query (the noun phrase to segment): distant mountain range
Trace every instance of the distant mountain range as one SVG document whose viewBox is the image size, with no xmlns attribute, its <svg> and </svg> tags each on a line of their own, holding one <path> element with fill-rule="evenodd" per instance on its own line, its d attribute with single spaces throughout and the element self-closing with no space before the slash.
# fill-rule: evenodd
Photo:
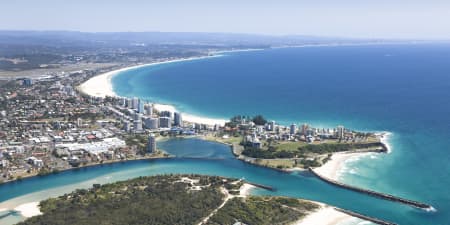
<svg viewBox="0 0 450 225">
<path fill-rule="evenodd" d="M 355 39 L 332 37 L 302 36 L 297 35 L 287 36 L 276 36 L 249 34 L 225 33 L 206 33 L 184 32 L 104 32 L 94 33 L 70 31 L 6 31 L 0 31 L 0 44 L 34 44 L 46 46 L 50 46 L 59 45 L 63 46 L 84 45 L 105 45 L 109 46 L 138 45 L 142 44 L 147 45 L 214 45 L 218 46 L 223 45 L 265 45 L 270 46 L 291 45 L 330 43 L 367 42 L 373 42 L 384 41 L 380 39 Z"/>
</svg>

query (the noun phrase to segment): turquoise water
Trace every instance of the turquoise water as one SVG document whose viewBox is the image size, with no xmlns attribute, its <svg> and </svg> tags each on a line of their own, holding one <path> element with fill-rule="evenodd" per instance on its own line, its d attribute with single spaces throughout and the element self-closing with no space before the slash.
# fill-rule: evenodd
<svg viewBox="0 0 450 225">
<path fill-rule="evenodd" d="M 183 157 L 200 157 L 205 159 L 175 159 L 132 162 L 70 171 L 46 177 L 34 178 L 0 186 L 0 206 L 43 199 L 49 196 L 55 196 L 76 188 L 138 176 L 162 173 L 197 173 L 230 176 L 273 186 L 278 189 L 275 194 L 312 199 L 405 225 L 450 224 L 450 195 L 448 190 L 450 185 L 450 117 L 450 45 L 440 44 L 424 44 L 420 45 L 398 45 L 319 47 L 282 49 L 227 54 L 222 57 L 145 67 L 121 73 L 113 78 L 114 89 L 121 96 L 137 96 L 153 101 L 172 104 L 182 111 L 191 114 L 220 118 L 228 118 L 236 114 L 254 115 L 260 113 L 283 124 L 307 122 L 315 126 L 333 127 L 339 124 L 359 130 L 378 131 L 391 131 L 392 135 L 389 141 L 392 147 L 392 153 L 368 156 L 348 163 L 340 179 L 348 183 L 428 203 L 436 208 L 437 212 L 428 212 L 333 187 L 307 174 L 286 174 L 246 164 L 232 158 L 226 146 L 194 139 L 176 140 L 160 143 L 160 147 Z M 264 191 L 256 191 L 257 194 L 272 194 Z"/>
<path fill-rule="evenodd" d="M 390 141 L 393 150 L 391 154 L 365 157 L 360 160 L 348 163 L 340 179 L 348 183 L 431 203 L 438 210 L 433 216 L 441 215 L 443 220 L 431 220 L 429 224 L 450 224 L 450 194 L 448 190 L 450 183 L 450 117 L 450 44 L 405 44 L 403 45 L 379 45 L 295 48 L 233 53 L 220 57 L 139 69 L 122 73 L 114 78 L 114 89 L 120 95 L 136 95 L 152 101 L 172 104 L 182 111 L 192 114 L 220 118 L 228 118 L 236 114 L 256 115 L 260 113 L 283 124 L 306 122 L 316 126 L 334 127 L 339 124 L 360 130 L 393 132 Z"/>
<path fill-rule="evenodd" d="M 306 173 L 296 173 L 288 174 L 269 169 L 248 164 L 233 158 L 228 146 L 221 144 L 190 138 L 188 139 L 173 139 L 169 141 L 159 143 L 159 147 L 176 156 L 182 151 L 181 157 L 185 157 L 187 153 L 191 157 L 203 157 L 205 152 L 209 152 L 212 157 L 207 159 L 180 158 L 137 161 L 99 166 L 68 171 L 43 177 L 36 177 L 0 186 L 0 207 L 11 204 L 20 204 L 33 201 L 38 201 L 53 196 L 57 196 L 77 188 L 85 188 L 90 186 L 94 183 L 103 183 L 126 179 L 139 176 L 159 174 L 180 173 L 193 173 L 241 178 L 258 183 L 272 186 L 276 188 L 276 193 L 258 189 L 254 194 L 263 194 L 299 197 L 324 202 L 336 206 L 379 217 L 393 221 L 403 221 L 407 224 L 426 224 L 428 217 L 439 218 L 437 214 L 431 214 L 417 209 L 342 189 L 332 186 Z M 413 223 L 411 219 L 403 218 L 411 215 L 415 220 L 420 219 L 421 223 Z M 6 219 L 20 219 L 17 215 L 6 217 Z"/>
</svg>

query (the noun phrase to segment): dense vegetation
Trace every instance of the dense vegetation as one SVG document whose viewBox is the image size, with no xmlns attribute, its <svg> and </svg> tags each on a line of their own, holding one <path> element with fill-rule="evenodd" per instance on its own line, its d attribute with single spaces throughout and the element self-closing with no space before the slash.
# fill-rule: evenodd
<svg viewBox="0 0 450 225">
<path fill-rule="evenodd" d="M 120 225 L 124 224 L 131 225 L 137 224 L 166 225 L 186 225 L 197 224 L 208 216 L 223 203 L 225 197 L 222 191 L 227 190 L 232 194 L 239 194 L 239 189 L 243 182 L 234 182 L 237 180 L 214 176 L 186 175 L 164 175 L 151 177 L 141 177 L 126 181 L 103 185 L 95 185 L 90 189 L 77 190 L 71 193 L 56 198 L 52 198 L 41 202 L 40 207 L 43 215 L 36 216 L 18 224 L 23 225 L 69 225 L 74 224 L 92 225 L 115 224 Z M 233 224 L 239 221 L 246 224 L 265 225 L 288 224 L 299 219 L 318 208 L 317 204 L 303 200 L 281 197 L 258 197 L 252 196 L 244 198 L 234 196 L 220 209 L 212 215 L 206 223 L 212 225 Z"/>
<path fill-rule="evenodd" d="M 337 152 L 348 151 L 360 149 L 364 149 L 378 147 L 383 147 L 382 143 L 378 142 L 373 142 L 375 143 L 327 143 L 314 145 L 314 144 L 302 146 L 298 149 L 301 154 L 304 153 L 310 153 L 323 154 Z"/>
<path fill-rule="evenodd" d="M 228 127 L 234 128 L 241 124 L 244 121 L 251 121 L 257 125 L 264 125 L 268 122 L 267 121 L 262 115 L 257 115 L 253 117 L 249 116 L 241 115 L 237 115 L 229 119 L 231 120 L 224 125 Z"/>
<path fill-rule="evenodd" d="M 313 203 L 301 200 L 281 197 L 250 197 L 246 198 L 236 198 L 232 199 L 212 217 L 208 220 L 208 225 L 214 225 L 233 224 L 236 222 L 241 222 L 247 224 L 268 225 L 289 224 L 303 217 L 312 211 L 318 208 L 318 205 Z"/>
<path fill-rule="evenodd" d="M 293 158 L 302 157 L 309 154 L 327 154 L 337 152 L 356 150 L 375 148 L 381 148 L 383 147 L 382 143 L 376 142 L 372 143 L 333 143 L 311 144 L 303 145 L 294 150 L 286 151 L 288 150 L 279 150 L 275 147 L 271 146 L 268 150 L 249 147 L 245 147 L 244 151 L 241 153 L 249 157 L 258 158 L 270 159 L 279 158 Z"/>
<path fill-rule="evenodd" d="M 199 190 L 190 190 L 191 183 L 178 182 L 182 176 L 171 176 L 140 177 L 132 180 L 105 185 L 87 190 L 78 190 L 72 193 L 56 198 L 49 199 L 41 202 L 41 211 L 45 214 L 31 218 L 19 224 L 35 224 L 50 225 L 79 224 L 89 225 L 112 224 L 155 224 L 195 224 L 205 217 L 223 202 L 223 195 L 218 188 L 222 185 L 222 178 L 218 177 L 194 176 L 188 176 L 193 179 L 199 179 L 199 185 L 211 184 Z"/>
</svg>

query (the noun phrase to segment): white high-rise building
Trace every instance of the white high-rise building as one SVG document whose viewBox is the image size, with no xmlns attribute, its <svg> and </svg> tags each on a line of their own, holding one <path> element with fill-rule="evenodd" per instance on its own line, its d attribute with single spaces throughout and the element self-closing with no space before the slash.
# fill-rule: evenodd
<svg viewBox="0 0 450 225">
<path fill-rule="evenodd" d="M 148 138 L 147 154 L 148 153 L 154 153 L 156 150 L 156 139 L 154 134 L 150 134 Z"/>
<path fill-rule="evenodd" d="M 151 116 L 153 115 L 153 106 L 151 104 L 147 104 L 145 108 L 145 113 L 146 115 Z"/>
<path fill-rule="evenodd" d="M 135 97 L 132 99 L 132 107 L 130 108 L 134 109 L 138 109 L 139 105 L 139 99 Z"/>
<path fill-rule="evenodd" d="M 143 114 L 144 112 L 144 104 L 142 100 L 138 99 L 138 104 L 137 109 L 138 113 L 139 113 Z"/>
<path fill-rule="evenodd" d="M 134 130 L 137 131 L 141 131 L 143 129 L 142 125 L 142 121 L 141 114 L 137 113 L 136 112 L 134 119 Z"/>
</svg>

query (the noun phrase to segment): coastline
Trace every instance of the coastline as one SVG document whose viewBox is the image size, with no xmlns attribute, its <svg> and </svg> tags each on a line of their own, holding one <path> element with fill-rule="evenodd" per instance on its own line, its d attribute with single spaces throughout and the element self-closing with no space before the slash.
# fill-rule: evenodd
<svg viewBox="0 0 450 225">
<path fill-rule="evenodd" d="M 335 180 L 340 180 L 340 172 L 348 161 L 358 157 L 366 156 L 374 153 L 351 153 L 340 152 L 332 154 L 331 159 L 328 161 L 323 165 L 319 167 L 314 169 L 314 171 L 327 178 Z"/>
<path fill-rule="evenodd" d="M 67 168 L 41 175 L 37 173 L 33 174 L 28 174 L 30 175 L 22 177 L 19 179 L 15 178 L 15 179 L 3 181 L 0 185 L 23 180 L 41 176 L 46 176 L 52 174 L 68 171 L 73 170 L 92 167 L 106 165 L 121 163 L 124 163 L 130 161 L 153 160 L 151 159 L 162 159 L 173 158 L 173 156 L 168 155 L 170 156 L 149 156 L 123 160 L 113 160 L 103 161 L 103 163 L 93 163 L 85 165 L 81 165 L 77 167 L 73 167 Z M 0 213 L 1 211 L 2 210 L 10 210 L 8 209 L 0 209 Z M 161 152 L 165 153 L 164 151 Z"/>
<path fill-rule="evenodd" d="M 246 197 L 250 195 L 252 190 L 256 188 L 257 188 L 257 187 L 253 185 L 248 183 L 245 183 L 240 187 L 239 192 L 240 190 L 239 197 Z"/>
<path fill-rule="evenodd" d="M 229 51 L 223 51 L 210 53 L 213 55 L 192 57 L 186 58 L 175 59 L 132 66 L 126 67 L 101 74 L 95 76 L 84 82 L 76 88 L 82 93 L 94 97 L 98 97 L 103 98 L 108 97 L 120 97 L 114 92 L 112 82 L 112 78 L 118 74 L 122 72 L 131 70 L 143 67 L 180 62 L 197 60 L 211 58 L 220 57 L 224 56 L 220 53 L 243 51 L 245 50 L 233 50 Z M 195 123 L 199 123 L 209 125 L 216 125 L 214 124 L 224 125 L 227 121 L 226 119 L 210 118 L 183 113 L 183 119 L 188 122 Z M 169 111 L 173 113 L 177 111 L 176 107 L 168 104 L 154 103 L 155 109 L 159 111 Z M 254 50 L 260 50 L 259 48 Z"/>
<path fill-rule="evenodd" d="M 26 203 L 18 206 L 13 210 L 19 212 L 23 217 L 28 218 L 39 215 L 43 214 L 42 213 L 40 210 L 39 206 L 39 202 L 29 202 L 31 203 Z"/>
<path fill-rule="evenodd" d="M 9 211 L 14 211 L 19 213 L 22 217 L 27 218 L 42 214 L 39 208 L 39 201 L 28 202 L 24 201 L 18 203 L 20 204 L 8 204 L 9 199 L 5 201 L 1 202 L 0 201 L 0 205 L 4 208 L 0 208 L 0 212 Z M 116 160 L 106 161 L 102 163 L 90 164 L 84 166 L 67 168 L 68 169 L 61 170 L 57 173 L 61 172 L 73 170 L 86 168 L 98 166 L 108 165 L 120 163 L 124 163 L 134 161 L 148 160 L 157 159 L 162 159 L 173 158 L 170 156 L 150 156 L 146 157 L 124 160 Z M 6 181 L 1 184 L 0 185 L 16 181 L 19 181 L 40 176 L 36 174 L 37 175 L 32 175 L 25 177 L 20 180 L 12 180 Z M 44 175 L 45 176 L 48 174 Z"/>
<path fill-rule="evenodd" d="M 321 166 L 313 169 L 314 171 L 323 176 L 329 179 L 340 181 L 342 171 L 345 166 L 347 162 L 357 160 L 361 158 L 375 154 L 379 154 L 380 153 L 368 152 L 350 152 L 352 153 L 344 152 L 338 152 L 332 154 L 331 159 Z M 391 132 L 385 132 L 376 132 L 375 134 L 380 137 L 380 142 L 386 146 L 387 150 L 387 155 L 392 151 L 389 143 L 389 139 L 392 134 Z"/>
<path fill-rule="evenodd" d="M 355 217 L 353 217 L 344 213 L 338 211 L 332 207 L 318 202 L 313 202 L 320 205 L 320 208 L 316 211 L 312 213 L 307 215 L 303 218 L 297 221 L 290 225 L 319 225 L 317 224 L 324 225 L 336 225 L 340 224 L 344 222 L 348 222 L 352 220 L 355 220 Z"/>
</svg>

